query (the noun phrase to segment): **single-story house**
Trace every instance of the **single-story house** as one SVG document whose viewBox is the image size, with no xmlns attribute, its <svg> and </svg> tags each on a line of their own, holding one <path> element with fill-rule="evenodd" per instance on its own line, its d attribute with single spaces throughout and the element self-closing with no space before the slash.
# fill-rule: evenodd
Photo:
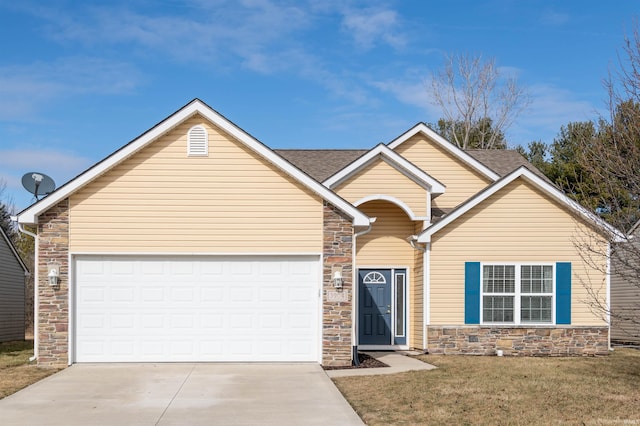
<svg viewBox="0 0 640 426">
<path fill-rule="evenodd" d="M 126 145 L 17 215 L 19 225 L 37 225 L 37 358 L 41 366 L 88 362 L 255 361 L 316 362 L 330 366 L 351 364 L 355 349 L 417 349 L 434 353 L 457 354 L 558 355 L 607 354 L 609 345 L 609 324 L 589 310 L 582 282 L 597 282 L 608 292 L 608 277 L 584 262 L 571 239 L 584 234 L 605 246 L 610 238 L 592 224 L 599 219 L 565 196 L 519 155 L 511 151 L 462 151 L 420 122 L 392 141 L 367 150 L 272 150 L 197 98 Z"/>
<path fill-rule="evenodd" d="M 611 340 L 624 343 L 640 344 L 640 278 L 637 274 L 640 270 L 640 227 L 640 220 L 632 226 L 628 233 L 628 240 L 619 244 L 614 247 L 612 255 L 611 300 Z"/>
<path fill-rule="evenodd" d="M 4 230 L 0 226 L 0 342 L 19 340 L 24 340 L 25 336 L 25 285 L 29 272 L 27 267 L 21 258 L 9 237 Z"/>
</svg>

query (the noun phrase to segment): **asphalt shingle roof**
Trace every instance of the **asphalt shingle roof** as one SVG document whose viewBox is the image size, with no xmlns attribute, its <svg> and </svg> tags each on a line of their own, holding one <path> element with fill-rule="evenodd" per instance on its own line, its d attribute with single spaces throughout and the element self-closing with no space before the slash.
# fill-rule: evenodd
<svg viewBox="0 0 640 426">
<path fill-rule="evenodd" d="M 315 179 L 321 182 L 325 180 L 367 152 L 369 150 L 301 150 L 289 149 L 283 150 L 277 149 L 274 151 Z"/>
<path fill-rule="evenodd" d="M 337 149 L 325 150 L 314 150 L 276 149 L 277 153 L 315 179 L 322 182 L 369 151 L 367 150 L 341 150 Z M 544 174 L 524 158 L 521 154 L 514 150 L 466 150 L 467 153 L 501 176 L 508 174 L 521 166 L 525 166 L 538 175 L 548 181 Z"/>
<path fill-rule="evenodd" d="M 524 166 L 539 176 L 548 181 L 548 178 L 538 169 L 518 152 L 514 150 L 467 150 L 466 152 L 502 177 L 508 174 L 521 166 Z"/>
</svg>

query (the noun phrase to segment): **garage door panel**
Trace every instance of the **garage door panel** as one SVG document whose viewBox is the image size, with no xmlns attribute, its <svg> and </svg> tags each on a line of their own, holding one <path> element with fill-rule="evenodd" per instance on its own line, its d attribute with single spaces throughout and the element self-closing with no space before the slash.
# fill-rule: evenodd
<svg viewBox="0 0 640 426">
<path fill-rule="evenodd" d="M 79 256 L 76 260 L 76 362 L 197 361 L 319 361 L 320 305 L 319 301 L 320 273 L 319 258 L 310 256 L 290 257 L 196 257 L 174 258 L 146 256 L 135 259 L 124 256 Z"/>
</svg>

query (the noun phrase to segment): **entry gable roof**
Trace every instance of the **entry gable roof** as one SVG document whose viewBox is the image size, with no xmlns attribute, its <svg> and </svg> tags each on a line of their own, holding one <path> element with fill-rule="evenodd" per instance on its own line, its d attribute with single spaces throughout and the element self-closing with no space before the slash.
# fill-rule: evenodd
<svg viewBox="0 0 640 426">
<path fill-rule="evenodd" d="M 431 236 L 451 223 L 517 179 L 523 179 L 532 184 L 539 189 L 545 194 L 574 213 L 608 233 L 617 241 L 624 239 L 624 234 L 620 231 L 564 194 L 563 192 L 524 166 L 522 166 L 500 179 L 459 206 L 440 220 L 427 228 L 418 236 L 418 242 L 425 243 L 430 242 Z"/>
<path fill-rule="evenodd" d="M 29 224 L 37 223 L 37 217 L 42 213 L 54 205 L 148 145 L 170 130 L 195 114 L 200 114 L 232 137 L 319 196 L 334 205 L 352 218 L 353 226 L 366 226 L 370 225 L 370 219 L 351 204 L 305 173 L 268 147 L 233 123 L 199 99 L 196 98 L 179 110 L 143 134 L 68 182 L 46 197 L 27 208 L 17 215 L 18 223 Z"/>
<path fill-rule="evenodd" d="M 445 192 L 445 186 L 440 182 L 425 172 L 385 145 L 381 143 L 324 181 L 323 184 L 328 187 L 334 189 L 342 183 L 354 176 L 377 160 L 381 159 L 385 161 L 401 173 L 429 191 L 434 194 L 441 194 Z"/>
<path fill-rule="evenodd" d="M 493 181 L 497 181 L 500 177 L 497 173 L 469 154 L 444 138 L 430 128 L 423 122 L 417 124 L 394 140 L 388 143 L 388 147 L 393 150 L 417 134 L 422 134 L 429 138 L 434 143 L 448 152 L 463 163 L 472 168 Z"/>
</svg>

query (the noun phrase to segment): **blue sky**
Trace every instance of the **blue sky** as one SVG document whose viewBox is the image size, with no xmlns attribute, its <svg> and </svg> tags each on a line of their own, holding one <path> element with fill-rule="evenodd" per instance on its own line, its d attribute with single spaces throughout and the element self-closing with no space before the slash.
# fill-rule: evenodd
<svg viewBox="0 0 640 426">
<path fill-rule="evenodd" d="M 604 109 L 606 95 L 601 83 L 619 56 L 625 35 L 631 33 L 640 8 L 637 1 L 530 1 L 508 0 L 480 1 L 366 1 L 194 0 L 190 1 L 114 0 L 108 2 L 0 0 L 0 179 L 6 186 L 3 197 L 21 210 L 33 200 L 20 184 L 22 174 L 32 171 L 45 172 L 60 185 L 131 140 L 197 96 L 265 144 L 275 148 L 367 148 L 395 138 L 417 122 L 435 122 L 442 115 L 430 102 L 426 89 L 431 73 L 441 67 L 444 54 L 468 53 L 494 57 L 498 66 L 528 88 L 532 102 L 507 133 L 511 146 L 538 140 L 550 143 L 562 124 L 594 118 Z"/>
</svg>

